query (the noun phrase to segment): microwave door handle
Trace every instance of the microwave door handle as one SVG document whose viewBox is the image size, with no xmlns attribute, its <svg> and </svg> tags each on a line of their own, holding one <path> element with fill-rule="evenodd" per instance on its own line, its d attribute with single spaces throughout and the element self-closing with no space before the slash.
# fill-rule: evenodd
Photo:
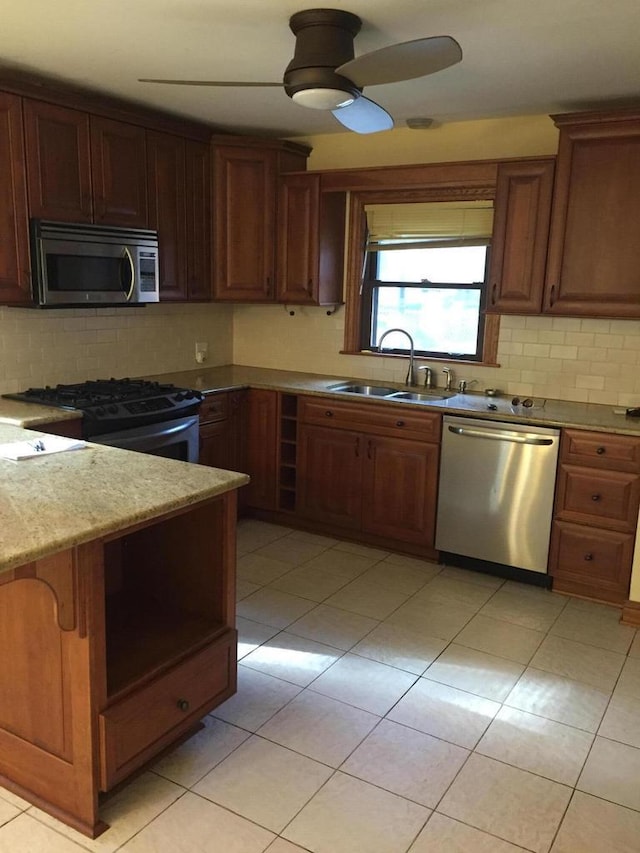
<svg viewBox="0 0 640 853">
<path fill-rule="evenodd" d="M 126 293 L 125 297 L 127 302 L 131 300 L 135 287 L 135 266 L 133 258 L 129 248 L 125 246 L 123 252 L 124 250 L 124 257 L 128 260 L 130 268 L 130 285 L 129 289 Z"/>
</svg>

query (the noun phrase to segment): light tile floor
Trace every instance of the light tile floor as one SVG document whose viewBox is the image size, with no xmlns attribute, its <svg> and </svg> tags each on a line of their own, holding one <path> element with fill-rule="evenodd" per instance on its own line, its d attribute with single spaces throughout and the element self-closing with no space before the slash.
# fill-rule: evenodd
<svg viewBox="0 0 640 853">
<path fill-rule="evenodd" d="M 475 573 L 255 521 L 239 524 L 238 563 L 239 692 L 204 720 L 206 727 L 104 803 L 103 816 L 112 828 L 91 842 L 0 787 L 0 853 L 81 853 L 85 851 L 140 853 L 479 853 L 640 853 L 640 634 L 618 623 L 618 610 Z"/>
</svg>

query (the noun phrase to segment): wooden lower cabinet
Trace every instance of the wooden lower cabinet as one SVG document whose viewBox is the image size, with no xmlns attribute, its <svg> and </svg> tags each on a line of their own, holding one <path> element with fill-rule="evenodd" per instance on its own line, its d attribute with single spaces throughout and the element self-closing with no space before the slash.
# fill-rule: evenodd
<svg viewBox="0 0 640 853">
<path fill-rule="evenodd" d="M 249 507 L 264 510 L 277 510 L 278 487 L 277 452 L 278 432 L 278 392 L 269 390 L 251 389 L 247 392 L 246 413 L 246 454 L 244 471 L 250 475 L 251 480 L 246 489 L 246 502 Z"/>
<path fill-rule="evenodd" d="M 107 540 L 96 540 L 0 574 L 0 783 L 86 835 L 94 838 L 106 828 L 98 816 L 99 792 L 109 790 L 170 745 L 196 729 L 200 719 L 236 691 L 235 570 L 235 492 L 230 492 L 188 510 L 138 525 Z"/>
</svg>

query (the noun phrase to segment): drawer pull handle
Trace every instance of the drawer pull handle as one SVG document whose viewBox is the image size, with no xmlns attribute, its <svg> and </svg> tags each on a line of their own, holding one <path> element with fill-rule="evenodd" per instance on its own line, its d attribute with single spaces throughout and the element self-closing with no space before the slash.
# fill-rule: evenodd
<svg viewBox="0 0 640 853">
<path fill-rule="evenodd" d="M 360 438 L 356 436 L 355 447 L 355 456 L 358 457 L 360 456 Z"/>
<path fill-rule="evenodd" d="M 333 417 L 333 413 L 331 410 L 327 410 L 326 412 L 325 410 L 325 416 L 328 417 Z"/>
<path fill-rule="evenodd" d="M 398 427 L 402 427 L 405 426 L 405 422 L 402 420 L 398 420 L 395 425 Z"/>
<path fill-rule="evenodd" d="M 601 446 L 596 449 L 596 453 L 599 455 L 605 454 L 606 450 L 606 448 L 602 446 Z"/>
<path fill-rule="evenodd" d="M 593 559 L 593 554 L 591 553 L 587 553 L 586 555 L 585 553 L 584 560 L 587 561 L 592 561 Z"/>
<path fill-rule="evenodd" d="M 179 710 L 183 712 L 187 712 L 188 711 L 190 707 L 189 702 L 185 699 L 179 699 L 177 703 L 177 706 Z"/>
<path fill-rule="evenodd" d="M 601 497 L 601 495 L 599 494 L 593 494 L 591 497 L 592 501 L 596 502 L 600 501 Z"/>
</svg>

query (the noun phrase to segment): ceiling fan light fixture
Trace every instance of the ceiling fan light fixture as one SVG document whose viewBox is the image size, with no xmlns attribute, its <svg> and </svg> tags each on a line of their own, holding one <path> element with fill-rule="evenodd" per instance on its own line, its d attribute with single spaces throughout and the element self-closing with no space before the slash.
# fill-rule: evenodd
<svg viewBox="0 0 640 853">
<path fill-rule="evenodd" d="M 348 106 L 354 102 L 356 98 L 355 94 L 338 89 L 319 87 L 301 89 L 291 95 L 293 101 L 299 105 L 309 108 L 321 110 L 333 110 Z"/>
</svg>

